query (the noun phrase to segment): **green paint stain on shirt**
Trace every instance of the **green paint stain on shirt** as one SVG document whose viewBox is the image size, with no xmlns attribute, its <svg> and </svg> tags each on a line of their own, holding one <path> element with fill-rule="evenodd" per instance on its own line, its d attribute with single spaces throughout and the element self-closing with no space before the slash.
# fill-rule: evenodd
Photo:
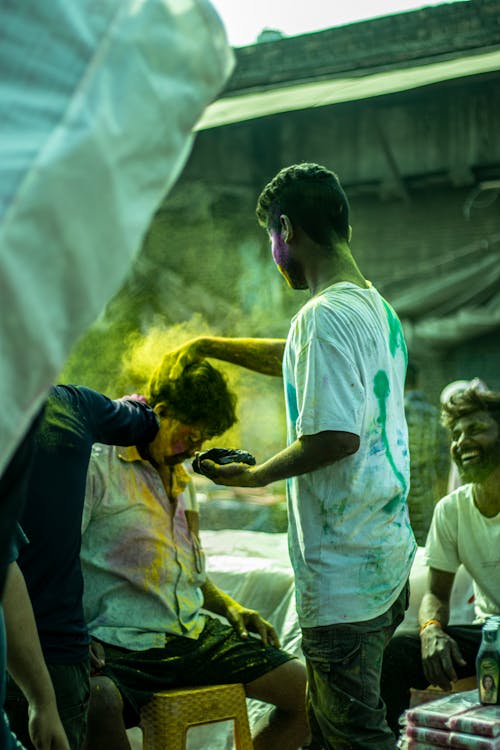
<svg viewBox="0 0 500 750">
<path fill-rule="evenodd" d="M 322 530 L 324 534 L 328 534 L 331 532 L 329 520 L 329 514 L 325 503 L 321 501 L 320 510 L 320 516 L 322 520 Z"/>
<path fill-rule="evenodd" d="M 374 394 L 378 401 L 380 413 L 381 437 L 386 453 L 388 460 L 393 472 L 403 489 L 402 497 L 406 497 L 406 482 L 404 477 L 398 469 L 394 461 L 390 447 L 387 432 L 387 400 L 390 393 L 390 385 L 387 373 L 383 370 L 379 370 L 374 377 Z M 388 513 L 392 512 L 394 503 L 401 500 L 398 498 L 391 501 L 385 508 Z"/>
<path fill-rule="evenodd" d="M 401 504 L 402 500 L 401 496 L 397 496 L 387 503 L 384 507 L 384 511 L 388 514 L 391 514 L 395 512 L 397 507 Z M 398 524 L 399 526 L 402 524 Z"/>
<path fill-rule="evenodd" d="M 392 356 L 394 357 L 398 349 L 402 350 L 406 364 L 408 358 L 406 345 L 401 324 L 397 316 L 391 306 L 384 300 L 382 300 L 386 313 L 389 326 L 389 345 Z"/>
<path fill-rule="evenodd" d="M 345 497 L 341 502 L 338 509 L 338 514 L 341 515 L 344 513 L 347 506 L 347 498 Z"/>
<path fill-rule="evenodd" d="M 374 393 L 379 403 L 382 424 L 385 431 L 386 415 L 386 402 L 390 392 L 390 386 L 387 374 L 384 370 L 379 370 L 374 377 Z"/>
</svg>

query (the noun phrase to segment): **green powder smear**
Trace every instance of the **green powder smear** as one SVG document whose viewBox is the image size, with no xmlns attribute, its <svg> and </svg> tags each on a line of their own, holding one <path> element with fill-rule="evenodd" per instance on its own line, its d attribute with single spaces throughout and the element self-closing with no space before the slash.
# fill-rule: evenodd
<svg viewBox="0 0 500 750">
<path fill-rule="evenodd" d="M 402 497 L 406 497 L 407 489 L 405 478 L 398 469 L 395 463 L 390 448 L 387 433 L 387 410 L 386 406 L 388 397 L 390 392 L 390 386 L 387 374 L 384 370 L 379 370 L 374 377 L 374 394 L 378 401 L 380 413 L 381 435 L 382 441 L 385 448 L 387 457 L 394 474 L 401 485 L 403 489 Z M 387 512 L 394 510 L 389 506 L 393 506 L 396 500 L 392 500 L 386 507 Z M 400 498 L 397 498 L 397 502 L 400 502 Z"/>
<path fill-rule="evenodd" d="M 389 326 L 389 345 L 392 356 L 394 357 L 398 349 L 402 350 L 406 364 L 407 364 L 408 358 L 407 349 L 400 321 L 391 306 L 384 300 L 382 300 L 386 313 Z"/>
</svg>

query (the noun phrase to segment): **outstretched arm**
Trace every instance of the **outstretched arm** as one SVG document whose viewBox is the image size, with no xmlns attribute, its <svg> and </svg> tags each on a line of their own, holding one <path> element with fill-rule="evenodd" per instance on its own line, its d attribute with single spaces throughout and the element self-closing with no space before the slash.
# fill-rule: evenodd
<svg viewBox="0 0 500 750">
<path fill-rule="evenodd" d="M 13 562 L 9 566 L 2 604 L 3 605 L 7 639 L 7 664 L 8 670 L 23 692 L 29 704 L 29 733 L 36 750 L 69 750 L 69 744 L 57 710 L 55 694 L 50 676 L 45 663 L 40 644 L 32 608 L 24 578 L 17 564 Z"/>
<path fill-rule="evenodd" d="M 422 662 L 424 673 L 430 684 L 437 685 L 444 690 L 450 690 L 452 681 L 456 681 L 455 663 L 464 666 L 465 662 L 456 643 L 444 630 L 449 621 L 449 602 L 455 574 L 431 568 L 429 572 L 427 592 L 423 596 L 419 612 L 419 616 Z"/>
<path fill-rule="evenodd" d="M 263 374 L 278 376 L 282 374 L 282 363 L 285 344 L 285 339 L 204 337 L 198 337 L 187 342 L 176 351 L 172 352 L 172 355 L 177 355 L 177 359 L 171 371 L 171 377 L 176 378 L 185 366 L 196 359 L 211 358 L 229 362 Z"/>
<path fill-rule="evenodd" d="M 208 577 L 202 588 L 204 598 L 204 607 L 211 612 L 224 616 L 242 638 L 248 638 L 248 632 L 257 633 L 265 644 L 269 644 L 279 647 L 280 645 L 278 637 L 272 625 L 261 617 L 257 611 L 246 608 L 216 586 Z"/>
<path fill-rule="evenodd" d="M 310 472 L 328 465 L 355 453 L 359 447 L 359 437 L 351 433 L 335 431 L 325 431 L 313 435 L 303 436 L 295 441 L 289 446 L 262 464 L 254 466 L 238 463 L 220 465 L 208 460 L 202 461 L 202 465 L 208 477 L 218 484 L 233 486 L 261 487 L 276 481 Z"/>
</svg>

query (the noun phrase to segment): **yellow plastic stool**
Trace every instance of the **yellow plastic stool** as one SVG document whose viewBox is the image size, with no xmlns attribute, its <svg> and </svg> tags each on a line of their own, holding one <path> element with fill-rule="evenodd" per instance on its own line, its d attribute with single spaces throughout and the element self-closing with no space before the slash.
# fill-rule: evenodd
<svg viewBox="0 0 500 750">
<path fill-rule="evenodd" d="M 143 733 L 143 750 L 185 750 L 187 730 L 192 726 L 234 719 L 234 734 L 236 750 L 253 750 L 247 712 L 244 688 L 242 684 L 219 685 L 167 691 L 156 693 L 151 701 L 141 710 L 141 726 Z"/>
</svg>

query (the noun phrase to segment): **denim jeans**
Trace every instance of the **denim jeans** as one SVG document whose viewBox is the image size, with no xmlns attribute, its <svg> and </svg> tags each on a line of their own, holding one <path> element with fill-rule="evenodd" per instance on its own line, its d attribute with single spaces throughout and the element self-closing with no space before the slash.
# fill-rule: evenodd
<svg viewBox="0 0 500 750">
<path fill-rule="evenodd" d="M 326 750 L 394 750 L 395 738 L 386 721 L 384 704 L 380 696 L 380 679 L 384 650 L 396 628 L 402 622 L 408 603 L 408 585 L 406 585 L 393 605 L 383 614 L 371 620 L 302 629 L 302 646 L 306 661 L 308 676 L 308 693 L 307 706 L 311 731 L 315 742 Z"/>
</svg>

